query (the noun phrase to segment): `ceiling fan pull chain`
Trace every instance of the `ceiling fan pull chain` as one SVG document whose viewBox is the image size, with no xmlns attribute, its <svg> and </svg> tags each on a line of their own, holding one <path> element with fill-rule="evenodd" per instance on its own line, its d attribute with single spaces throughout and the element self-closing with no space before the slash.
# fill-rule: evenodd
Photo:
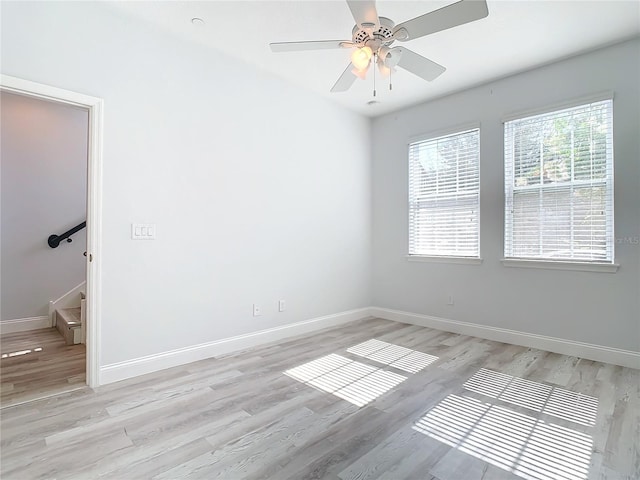
<svg viewBox="0 0 640 480">
<path fill-rule="evenodd" d="M 392 80 L 391 82 L 392 69 L 389 69 L 389 89 L 391 92 L 392 88 Z"/>
<path fill-rule="evenodd" d="M 376 74 L 376 68 L 371 69 L 373 70 L 373 97 L 376 97 L 376 77 L 375 72 Z M 377 56 L 374 52 L 374 65 L 378 64 L 377 63 Z"/>
</svg>

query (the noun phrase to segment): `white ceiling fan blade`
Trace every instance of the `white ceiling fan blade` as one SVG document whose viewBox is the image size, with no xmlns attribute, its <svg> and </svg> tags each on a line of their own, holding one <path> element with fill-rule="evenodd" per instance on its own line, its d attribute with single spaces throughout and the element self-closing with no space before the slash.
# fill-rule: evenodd
<svg viewBox="0 0 640 480">
<path fill-rule="evenodd" d="M 370 29 L 374 31 L 378 29 L 380 24 L 376 7 L 375 0 L 347 0 L 347 2 L 355 21 L 358 26 L 363 29 Z"/>
<path fill-rule="evenodd" d="M 346 40 L 327 40 L 325 41 L 312 41 L 290 42 L 278 42 L 270 43 L 271 50 L 274 52 L 284 52 L 301 51 L 314 50 L 329 49 L 348 48 L 353 46 L 353 42 Z"/>
<path fill-rule="evenodd" d="M 354 70 L 354 64 L 350 63 L 331 89 L 331 93 L 348 91 L 355 81 L 357 77 L 352 71 Z"/>
<path fill-rule="evenodd" d="M 405 41 L 417 38 L 454 27 L 460 25 L 484 18 L 488 15 L 488 8 L 485 0 L 462 0 L 402 23 L 396 26 L 393 31 L 393 37 L 400 41 Z"/>
<path fill-rule="evenodd" d="M 446 68 L 404 47 L 398 47 L 391 49 L 391 52 L 400 56 L 399 61 L 397 65 L 422 78 L 428 81 L 432 81 L 444 72 Z"/>
</svg>

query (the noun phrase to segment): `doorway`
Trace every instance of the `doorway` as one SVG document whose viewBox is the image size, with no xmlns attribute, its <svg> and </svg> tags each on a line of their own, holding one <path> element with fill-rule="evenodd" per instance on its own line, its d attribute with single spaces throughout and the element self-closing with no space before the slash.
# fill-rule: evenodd
<svg viewBox="0 0 640 480">
<path fill-rule="evenodd" d="M 85 266 L 86 288 L 85 321 L 86 353 L 85 367 L 86 371 L 86 384 L 91 387 L 100 385 L 99 370 L 99 350 L 101 289 L 100 276 L 101 258 L 100 254 L 101 238 L 102 132 L 102 117 L 103 101 L 98 98 L 5 75 L 0 75 L 0 91 L 31 98 L 78 107 L 88 112 L 86 207 L 86 259 Z"/>
</svg>

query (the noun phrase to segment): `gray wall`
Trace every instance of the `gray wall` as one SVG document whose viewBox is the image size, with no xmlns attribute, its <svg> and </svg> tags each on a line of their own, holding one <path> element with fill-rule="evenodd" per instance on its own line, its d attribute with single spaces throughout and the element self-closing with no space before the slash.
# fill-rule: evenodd
<svg viewBox="0 0 640 480">
<path fill-rule="evenodd" d="M 86 229 L 74 235 L 72 243 L 63 243 L 56 249 L 51 249 L 46 242 L 49 235 L 62 233 L 86 219 L 86 200 L 88 112 L 82 109 L 2 92 L 0 98 L 1 124 L 0 156 L 1 198 L 1 319 L 6 320 L 47 315 L 49 301 L 56 299 L 85 280 L 85 263 Z"/>
<path fill-rule="evenodd" d="M 634 40 L 507 78 L 376 119 L 373 123 L 373 176 L 374 304 L 378 306 L 473 323 L 636 351 L 640 351 L 640 123 L 640 40 Z M 504 206 L 502 117 L 515 112 L 547 106 L 607 90 L 614 91 L 615 209 L 616 260 L 621 266 L 616 274 L 586 272 L 508 268 L 502 266 Z M 481 122 L 481 256 L 485 259 L 480 266 L 407 262 L 407 140 L 413 136 L 473 122 Z M 454 295 L 454 306 L 447 306 L 448 294 Z"/>
<path fill-rule="evenodd" d="M 124 15 L 99 2 L 7 2 L 2 5 L 1 45 L 2 73 L 104 98 L 104 142 L 101 366 L 370 305 L 371 299 L 370 121 L 234 59 L 180 39 Z M 130 232 L 133 223 L 157 223 L 156 241 L 133 241 Z M 263 316 L 252 317 L 252 303 L 261 304 Z M 286 299 L 287 311 L 277 312 L 277 299 Z"/>
</svg>

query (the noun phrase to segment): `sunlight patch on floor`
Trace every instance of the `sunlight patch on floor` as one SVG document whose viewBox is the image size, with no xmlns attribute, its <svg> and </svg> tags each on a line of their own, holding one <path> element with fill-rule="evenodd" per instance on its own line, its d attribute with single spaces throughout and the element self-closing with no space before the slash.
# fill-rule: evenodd
<svg viewBox="0 0 640 480">
<path fill-rule="evenodd" d="M 3 353 L 1 356 L 2 359 L 6 358 L 10 358 L 18 356 L 22 356 L 31 353 L 41 352 L 43 350 L 41 347 L 37 347 L 37 348 L 18 351 L 7 353 Z"/>
<path fill-rule="evenodd" d="M 440 358 L 438 357 L 404 347 L 375 339 L 372 339 L 347 349 L 347 352 L 390 366 L 409 373 L 417 373 Z"/>
<path fill-rule="evenodd" d="M 535 480 L 584 480 L 588 477 L 593 441 L 590 435 L 572 429 L 546 422 L 499 405 L 484 402 L 474 398 L 456 395 L 449 395 L 412 426 L 415 430 L 456 448 L 464 452 L 524 478 Z"/>
<path fill-rule="evenodd" d="M 326 356 L 291 369 L 284 372 L 287 376 L 323 391 L 334 395 L 360 407 L 364 406 L 404 381 L 407 377 L 358 362 L 336 354 Z"/>
<path fill-rule="evenodd" d="M 464 385 L 466 389 L 486 396 L 552 416 L 577 423 L 582 425 L 591 426 L 595 425 L 598 408 L 598 399 L 591 396 L 501 373 L 483 368 L 474 374 Z"/>
<path fill-rule="evenodd" d="M 407 377 L 385 369 L 353 360 L 337 354 L 331 354 L 283 372 L 288 376 L 325 392 L 329 392 L 358 406 L 364 406 L 403 382 Z M 397 345 L 374 339 L 367 341 L 348 348 L 347 352 L 408 373 L 417 373 L 438 359 L 438 357 Z"/>
</svg>

